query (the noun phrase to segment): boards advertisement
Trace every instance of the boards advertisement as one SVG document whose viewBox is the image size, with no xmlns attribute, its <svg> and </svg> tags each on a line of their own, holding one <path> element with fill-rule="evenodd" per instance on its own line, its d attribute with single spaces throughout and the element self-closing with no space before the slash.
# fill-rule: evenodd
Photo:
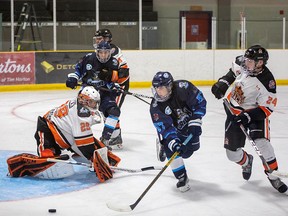
<svg viewBox="0 0 288 216">
<path fill-rule="evenodd" d="M 67 74 L 75 72 L 75 64 L 84 56 L 89 52 L 4 52 L 0 54 L 0 85 L 12 85 L 35 84 L 42 84 L 61 83 L 65 83 L 67 78 Z"/>
<path fill-rule="evenodd" d="M 1 53 L 0 56 L 0 85 L 9 85 L 30 84 L 34 84 L 35 82 L 35 57 L 34 52 L 9 53 L 8 52 L 6 53 Z"/>
<path fill-rule="evenodd" d="M 51 83 L 65 83 L 67 78 L 67 75 L 70 73 L 75 72 L 75 64 L 87 53 L 75 52 L 38 52 L 35 54 L 36 58 L 36 84 Z"/>
</svg>

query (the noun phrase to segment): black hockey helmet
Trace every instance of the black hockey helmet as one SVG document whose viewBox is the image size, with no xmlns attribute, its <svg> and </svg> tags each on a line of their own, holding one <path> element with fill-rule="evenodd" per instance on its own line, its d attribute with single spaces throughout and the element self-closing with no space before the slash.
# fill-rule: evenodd
<svg viewBox="0 0 288 216">
<path fill-rule="evenodd" d="M 152 83 L 152 92 L 156 101 L 163 102 L 169 99 L 172 93 L 173 81 L 174 81 L 173 77 L 170 72 L 164 71 L 158 71 L 153 78 Z M 167 90 L 167 94 L 165 95 L 159 95 L 157 92 L 157 88 L 159 88 L 160 87 L 165 87 Z"/>
<path fill-rule="evenodd" d="M 100 29 L 95 32 L 95 37 L 99 37 L 102 36 L 104 38 L 108 38 L 108 40 L 106 39 L 104 39 L 110 43 L 112 40 L 112 34 L 110 30 L 108 29 Z"/>
<path fill-rule="evenodd" d="M 250 59 L 255 60 L 253 61 L 258 62 L 259 60 L 263 60 L 264 64 L 265 65 L 266 65 L 269 58 L 269 55 L 266 49 L 259 45 L 254 45 L 252 46 L 245 51 L 244 57 Z"/>
</svg>

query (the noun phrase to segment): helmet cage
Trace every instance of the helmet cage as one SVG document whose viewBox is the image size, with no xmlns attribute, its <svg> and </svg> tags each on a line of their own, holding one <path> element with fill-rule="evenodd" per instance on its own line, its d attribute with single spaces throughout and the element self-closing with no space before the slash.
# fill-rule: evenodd
<svg viewBox="0 0 288 216">
<path fill-rule="evenodd" d="M 96 50 L 97 49 L 97 45 L 105 39 L 101 36 L 94 36 L 93 39 L 93 46 Z"/>
<path fill-rule="evenodd" d="M 162 86 L 156 87 L 152 87 L 152 93 L 154 97 L 155 100 L 159 102 L 164 102 L 171 98 L 173 84 L 171 83 L 167 86 Z M 159 91 L 160 88 L 166 88 L 167 94 L 165 95 L 159 95 L 157 91 Z M 163 89 L 162 90 L 163 92 Z"/>
<path fill-rule="evenodd" d="M 156 101 L 162 102 L 167 101 L 170 97 L 172 93 L 173 82 L 173 78 L 171 74 L 169 72 L 163 71 L 165 72 L 159 71 L 161 72 L 157 72 L 152 81 L 152 92 Z M 166 87 L 167 93 L 166 95 L 159 95 L 159 91 L 163 91 L 163 89 L 164 88 L 160 89 L 161 87 Z"/>
<path fill-rule="evenodd" d="M 100 104 L 100 95 L 98 91 L 93 88 L 95 87 L 89 86 L 85 86 L 79 93 L 77 99 L 80 104 L 86 108 L 91 112 L 92 112 L 96 113 L 94 112 L 98 111 Z"/>
<path fill-rule="evenodd" d="M 101 63 L 105 63 L 110 59 L 111 55 L 111 47 L 109 43 L 105 41 L 100 42 L 97 46 L 96 53 L 97 60 L 98 59 Z"/>
</svg>

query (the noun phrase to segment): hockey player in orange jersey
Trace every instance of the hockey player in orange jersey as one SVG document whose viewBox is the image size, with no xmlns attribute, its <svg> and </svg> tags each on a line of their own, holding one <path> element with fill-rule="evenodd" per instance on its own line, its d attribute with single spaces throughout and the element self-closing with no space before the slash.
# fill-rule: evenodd
<svg viewBox="0 0 288 216">
<path fill-rule="evenodd" d="M 9 172 L 11 176 L 16 177 L 27 175 L 34 176 L 50 167 L 51 163 L 41 163 L 43 158 L 52 158 L 60 156 L 63 150 L 67 150 L 93 163 L 96 174 L 100 181 L 103 182 L 112 177 L 112 172 L 108 165 L 103 164 L 99 155 L 95 150 L 99 149 L 106 148 L 104 144 L 93 136 L 91 128 L 92 125 L 101 122 L 102 116 L 98 109 L 100 102 L 100 93 L 91 86 L 87 86 L 78 92 L 77 98 L 70 100 L 58 107 L 51 109 L 43 116 L 38 116 L 37 129 L 35 134 L 35 138 L 37 142 L 37 150 L 38 156 L 34 156 L 30 154 L 22 154 L 11 157 L 7 161 L 9 166 Z M 118 157 L 108 150 L 108 156 L 109 164 L 116 167 L 120 161 Z M 14 164 L 19 163 L 23 165 L 22 161 L 28 161 L 33 164 L 33 159 L 38 164 L 31 167 L 26 164 L 20 168 Z M 99 168 L 99 164 L 106 166 Z M 57 173 L 60 170 L 56 170 Z"/>
<path fill-rule="evenodd" d="M 235 115 L 232 115 L 226 106 L 227 117 L 225 124 L 225 137 L 224 146 L 228 159 L 242 166 L 242 175 L 245 180 L 249 180 L 252 172 L 253 156 L 244 150 L 246 136 L 241 129 L 248 131 L 251 138 L 261 153 L 265 161 L 263 164 L 265 172 L 272 186 L 281 193 L 287 192 L 287 188 L 286 184 L 282 182 L 280 178 L 270 175 L 271 171 L 278 170 L 278 165 L 277 160 L 272 146 L 270 140 L 270 133 L 269 118 L 277 104 L 276 82 L 271 72 L 266 66 L 269 56 L 266 49 L 259 45 L 254 45 L 247 49 L 244 55 L 236 57 L 236 61 L 232 63 L 232 67 L 227 74 L 219 79 L 212 87 L 212 92 L 218 100 L 222 98 L 231 84 L 234 83 L 227 97 L 229 101 L 229 106 Z"/>
</svg>

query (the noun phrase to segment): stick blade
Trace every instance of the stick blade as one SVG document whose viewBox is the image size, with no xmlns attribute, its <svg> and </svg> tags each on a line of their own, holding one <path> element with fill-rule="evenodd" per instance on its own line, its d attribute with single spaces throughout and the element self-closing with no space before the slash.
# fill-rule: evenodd
<svg viewBox="0 0 288 216">
<path fill-rule="evenodd" d="M 124 204 L 122 205 L 119 203 L 108 202 L 107 204 L 106 202 L 107 207 L 112 210 L 120 212 L 129 212 L 133 210 L 131 206 L 129 205 L 124 205 Z"/>
</svg>

